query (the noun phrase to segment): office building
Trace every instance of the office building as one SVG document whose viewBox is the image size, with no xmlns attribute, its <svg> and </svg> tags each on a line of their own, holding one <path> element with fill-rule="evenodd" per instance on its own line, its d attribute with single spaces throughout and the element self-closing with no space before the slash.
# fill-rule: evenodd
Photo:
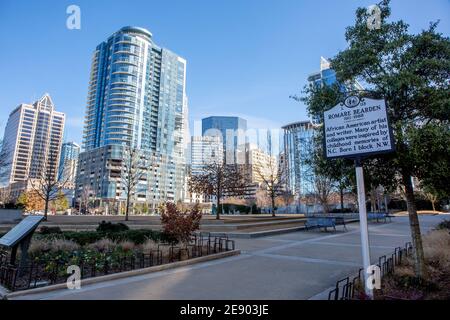
<svg viewBox="0 0 450 320">
<path fill-rule="evenodd" d="M 238 117 L 220 116 L 213 116 L 202 119 L 202 136 L 219 136 L 223 144 L 223 148 L 225 155 L 225 161 L 230 164 L 234 163 L 241 164 L 245 164 L 245 144 L 247 141 L 246 137 L 247 125 L 247 120 Z"/>
<path fill-rule="evenodd" d="M 267 153 L 263 150 L 259 149 L 257 145 L 250 144 L 246 144 L 246 166 L 247 170 L 246 173 L 247 180 L 249 184 L 255 184 L 259 187 L 264 183 L 264 179 L 268 180 L 272 174 L 276 177 L 278 170 L 278 163 L 276 157 Z"/>
<path fill-rule="evenodd" d="M 3 168 L 1 185 L 5 186 L 12 185 L 11 189 L 17 190 L 16 194 L 23 190 L 27 189 L 29 185 L 29 180 L 48 178 L 49 173 L 51 179 L 57 179 L 57 174 L 60 158 L 61 147 L 65 121 L 65 114 L 55 110 L 55 107 L 50 95 L 46 94 L 32 104 L 22 104 L 17 107 L 11 112 L 5 129 L 3 145 L 3 152 L 8 155 L 6 160 L 7 166 Z"/>
<path fill-rule="evenodd" d="M 223 146 L 222 142 L 219 137 L 215 136 L 193 136 L 191 139 L 191 150 L 190 155 L 191 159 L 190 164 L 191 174 L 195 175 L 203 173 L 203 168 L 207 165 L 213 163 L 218 163 L 222 164 L 224 155 L 223 150 Z"/>
</svg>

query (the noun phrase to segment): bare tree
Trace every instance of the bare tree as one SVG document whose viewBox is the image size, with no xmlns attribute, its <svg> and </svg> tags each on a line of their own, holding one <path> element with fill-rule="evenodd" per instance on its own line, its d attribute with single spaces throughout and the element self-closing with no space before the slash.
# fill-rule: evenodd
<svg viewBox="0 0 450 320">
<path fill-rule="evenodd" d="M 262 190 L 266 191 L 267 194 L 270 199 L 270 201 L 272 212 L 272 216 L 275 217 L 276 205 L 275 206 L 276 198 L 282 193 L 285 188 L 286 184 L 284 170 L 284 166 L 278 166 L 276 159 L 271 155 L 266 162 L 262 162 L 254 165 L 254 169 L 257 175 L 262 182 Z"/>
<path fill-rule="evenodd" d="M 315 194 L 319 202 L 322 206 L 324 213 L 329 213 L 329 203 L 331 194 L 335 189 L 336 185 L 335 184 L 335 180 L 327 176 L 318 174 L 313 177 L 314 181 L 313 182 Z"/>
<path fill-rule="evenodd" d="M 124 160 L 122 161 L 121 184 L 126 197 L 125 221 L 129 221 L 129 211 L 133 196 L 134 197 L 137 185 L 138 185 L 140 180 L 145 176 L 146 171 L 146 167 L 145 160 L 139 150 L 135 148 L 124 149 Z"/>
<path fill-rule="evenodd" d="M 270 205 L 270 199 L 267 194 L 267 191 L 262 189 L 258 189 L 256 192 L 255 196 L 256 200 L 256 205 L 260 208 L 266 207 L 266 206 Z"/>
<path fill-rule="evenodd" d="M 84 185 L 80 194 L 79 207 L 80 215 L 82 211 L 82 206 L 84 206 L 85 212 L 86 215 L 88 212 L 88 207 L 91 200 L 91 197 L 92 191 L 90 187 L 90 186 Z"/>
<path fill-rule="evenodd" d="M 307 157 L 305 161 L 305 165 L 309 166 L 310 170 L 303 176 L 304 180 L 310 183 L 312 187 L 314 196 L 322 206 L 324 213 L 328 213 L 329 209 L 330 195 L 336 190 L 340 183 L 339 179 L 343 180 L 341 173 L 343 171 L 339 168 L 338 170 L 330 170 L 334 167 L 329 165 L 323 155 L 323 147 L 320 138 L 320 134 L 312 140 L 309 143 L 306 147 L 306 151 Z M 336 176 L 342 177 L 337 180 Z M 342 193 L 344 188 L 341 186 Z"/>
<path fill-rule="evenodd" d="M 47 220 L 48 213 L 50 202 L 58 199 L 61 197 L 62 191 L 67 183 L 67 181 L 58 181 L 59 171 L 59 153 L 56 149 L 51 147 L 49 151 L 48 156 L 41 161 L 42 167 L 37 169 L 36 177 L 29 179 L 31 188 L 36 192 L 37 196 L 41 198 L 44 202 L 44 219 Z"/>
<path fill-rule="evenodd" d="M 190 192 L 195 193 L 203 194 L 207 196 L 215 196 L 217 209 L 216 215 L 216 219 L 220 219 L 221 201 L 224 196 L 243 196 L 247 186 L 244 175 L 240 166 L 235 164 L 226 164 L 221 162 L 219 163 L 212 163 L 204 165 L 200 174 L 191 175 L 189 181 L 189 186 Z"/>
<path fill-rule="evenodd" d="M 294 197 L 291 191 L 287 190 L 283 190 L 280 194 L 280 196 L 283 202 L 284 206 L 287 208 L 293 203 L 294 199 Z"/>
</svg>

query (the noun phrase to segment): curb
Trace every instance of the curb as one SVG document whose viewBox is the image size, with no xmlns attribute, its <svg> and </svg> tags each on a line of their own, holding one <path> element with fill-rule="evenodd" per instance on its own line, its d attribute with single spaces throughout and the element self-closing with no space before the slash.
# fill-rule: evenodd
<svg viewBox="0 0 450 320">
<path fill-rule="evenodd" d="M 304 226 L 300 226 L 302 227 L 298 227 L 279 229 L 273 230 L 261 231 L 250 233 L 227 233 L 229 237 L 233 238 L 248 239 L 262 237 L 275 235 L 293 232 L 300 231 L 306 229 Z M 210 234 L 214 235 L 214 232 Z"/>
<path fill-rule="evenodd" d="M 1 286 L 0 287 L 0 300 L 5 300 L 7 299 L 7 295 L 10 294 L 10 291 L 5 288 Z"/>
<path fill-rule="evenodd" d="M 114 280 L 157 272 L 165 270 L 177 268 L 218 259 L 234 256 L 241 254 L 240 250 L 231 250 L 233 251 L 228 251 L 210 255 L 162 265 L 139 269 L 107 275 L 84 279 L 80 280 L 82 286 L 108 281 Z M 0 286 L 0 299 L 6 300 L 12 298 L 29 295 L 49 292 L 58 290 L 67 289 L 66 283 L 62 283 L 44 287 L 11 292 Z"/>
</svg>

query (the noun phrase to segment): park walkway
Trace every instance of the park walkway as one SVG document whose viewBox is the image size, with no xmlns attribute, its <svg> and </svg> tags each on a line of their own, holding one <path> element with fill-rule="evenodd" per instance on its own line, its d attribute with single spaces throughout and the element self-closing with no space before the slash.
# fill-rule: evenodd
<svg viewBox="0 0 450 320">
<path fill-rule="evenodd" d="M 262 238 L 236 240 L 236 247 L 242 250 L 241 255 L 223 259 L 155 273 L 84 286 L 79 290 L 62 290 L 20 297 L 15 299 L 134 299 L 291 299 L 323 299 L 336 281 L 350 274 L 357 272 L 361 263 L 359 225 L 355 223 L 347 226 L 349 231 L 343 232 L 339 226 L 337 232 L 302 231 Z M 395 247 L 402 246 L 411 239 L 407 217 L 395 217 L 391 223 L 369 223 L 372 261 L 376 262 L 379 256 L 393 252 Z M 420 216 L 420 222 L 424 233 L 448 216 Z"/>
</svg>

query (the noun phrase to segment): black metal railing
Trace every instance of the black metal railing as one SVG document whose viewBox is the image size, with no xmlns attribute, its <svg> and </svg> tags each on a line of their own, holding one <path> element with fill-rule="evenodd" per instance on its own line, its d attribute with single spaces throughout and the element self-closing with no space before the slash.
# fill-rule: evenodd
<svg viewBox="0 0 450 320">
<path fill-rule="evenodd" d="M 337 281 L 335 288 L 330 291 L 328 295 L 328 300 L 350 300 L 355 299 L 356 294 L 364 292 L 364 282 L 363 269 L 359 269 L 358 274 L 353 277 L 350 276 Z M 380 268 L 380 274 L 381 280 L 385 276 L 394 272 L 396 267 L 402 264 L 408 256 L 412 255 L 412 246 L 411 242 L 407 242 L 404 247 L 397 247 L 392 255 L 384 255 L 379 258 L 377 266 Z"/>
<path fill-rule="evenodd" d="M 71 265 L 76 265 L 80 267 L 81 275 L 82 279 L 145 268 L 203 256 L 236 249 L 234 240 L 228 239 L 227 235 L 221 235 L 213 236 L 209 233 L 198 233 L 193 235 L 191 241 L 185 246 L 166 243 L 161 243 L 154 249 L 148 250 L 144 252 L 137 252 L 131 251 L 124 255 L 112 259 L 112 252 L 106 252 L 98 254 L 96 258 L 86 258 L 82 255 L 72 257 L 69 261 L 61 259 L 51 260 L 43 258 L 38 258 L 30 259 L 30 261 L 26 266 L 19 269 L 17 264 L 13 265 L 9 264 L 8 253 L 4 251 L 0 251 L 0 284 L 11 291 L 24 290 L 66 282 L 68 277 L 67 268 Z"/>
</svg>

